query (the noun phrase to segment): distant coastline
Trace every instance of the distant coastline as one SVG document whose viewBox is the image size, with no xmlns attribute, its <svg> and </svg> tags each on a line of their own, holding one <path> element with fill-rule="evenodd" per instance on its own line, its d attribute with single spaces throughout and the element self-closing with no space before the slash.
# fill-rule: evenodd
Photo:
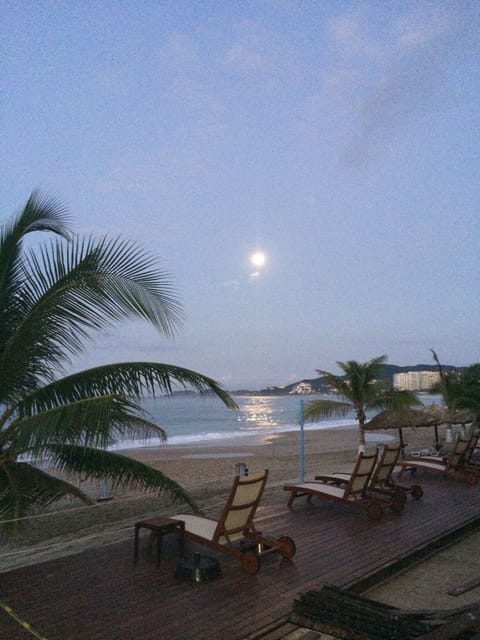
<svg viewBox="0 0 480 640">
<path fill-rule="evenodd" d="M 265 396 L 286 396 L 290 395 L 303 396 L 320 395 L 335 396 L 326 382 L 324 375 L 319 377 L 310 379 L 305 378 L 288 384 L 273 386 L 269 386 L 259 389 L 231 389 L 227 391 L 233 396 L 250 396 L 254 397 Z M 393 385 L 393 378 L 394 374 L 419 371 L 430 371 L 435 372 L 439 370 L 436 365 L 421 364 L 401 366 L 400 365 L 382 365 L 382 372 L 380 377 L 388 383 Z M 189 389 L 174 390 L 171 395 L 178 396 L 193 396 L 198 394 L 199 392 Z M 456 371 L 461 372 L 466 368 L 452 365 L 442 365 L 444 371 Z M 430 392 L 427 389 L 417 389 L 416 392 L 427 396 Z M 211 392 L 205 392 L 203 395 L 211 394 Z"/>
<path fill-rule="evenodd" d="M 277 386 L 271 386 L 258 390 L 240 389 L 231 391 L 231 395 L 270 396 L 295 395 L 333 395 L 323 375 L 318 377 L 310 379 L 305 378 L 301 380 L 291 383 Z M 391 364 L 383 364 L 380 378 L 393 385 L 393 375 L 401 373 L 420 371 L 430 371 L 434 372 L 438 371 L 437 365 L 425 364 L 410 365 L 402 366 Z M 466 367 L 459 367 L 452 365 L 441 365 L 445 371 L 463 371 Z M 423 393 L 426 390 L 419 390 Z"/>
</svg>

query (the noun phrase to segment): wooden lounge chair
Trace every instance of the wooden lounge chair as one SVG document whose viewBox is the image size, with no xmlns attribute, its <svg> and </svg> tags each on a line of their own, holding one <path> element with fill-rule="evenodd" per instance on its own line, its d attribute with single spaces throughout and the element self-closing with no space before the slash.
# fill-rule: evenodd
<svg viewBox="0 0 480 640">
<path fill-rule="evenodd" d="M 383 514 L 383 506 L 377 498 L 367 494 L 367 488 L 377 460 L 377 451 L 372 451 L 359 454 L 354 470 L 347 482 L 333 481 L 329 478 L 325 481 L 317 481 L 288 485 L 284 485 L 284 490 L 291 492 L 287 507 L 291 507 L 294 500 L 299 497 L 306 496 L 309 502 L 315 496 L 323 499 L 342 503 L 352 507 L 365 510 L 371 519 L 380 520 Z M 399 508 L 403 508 L 403 502 Z"/>
<path fill-rule="evenodd" d="M 296 548 L 293 540 L 287 536 L 275 537 L 264 534 L 257 530 L 253 522 L 256 510 L 262 497 L 268 474 L 268 470 L 246 476 L 236 476 L 224 509 L 218 520 L 196 515 L 182 514 L 171 516 L 176 520 L 182 520 L 185 524 L 185 537 L 204 546 L 232 555 L 240 560 L 243 568 L 248 574 L 255 574 L 260 567 L 260 556 L 270 552 L 278 552 L 283 558 L 290 558 L 294 556 Z"/>
<path fill-rule="evenodd" d="M 465 461 L 467 465 L 476 464 L 474 458 L 478 451 L 480 433 L 476 429 L 472 429 L 469 436 L 469 444 L 466 451 L 465 456 Z"/>
<path fill-rule="evenodd" d="M 478 439 L 478 435 L 473 433 L 469 438 L 459 437 L 456 442 L 453 451 L 448 457 L 437 457 L 433 456 L 419 457 L 414 457 L 400 462 L 400 468 L 399 477 L 400 479 L 405 471 L 413 472 L 419 469 L 431 472 L 441 473 L 446 477 L 451 477 L 464 480 L 471 486 L 478 484 L 479 471 L 469 464 L 469 459 L 475 448 Z"/>
<path fill-rule="evenodd" d="M 471 431 L 470 436 L 470 440 L 469 445 L 465 454 L 465 465 L 466 469 L 476 473 L 477 477 L 480 475 L 479 445 L 480 433 L 477 429 Z"/>
<path fill-rule="evenodd" d="M 419 500 L 423 495 L 423 489 L 418 485 L 406 486 L 396 482 L 393 478 L 393 472 L 398 463 L 401 452 L 401 445 L 398 443 L 390 445 L 384 445 L 382 453 L 376 464 L 367 486 L 366 491 L 367 495 L 375 495 L 392 503 L 385 506 L 390 506 L 394 511 L 400 511 L 398 502 L 404 503 L 409 492 L 415 500 Z M 348 482 L 353 474 L 349 473 L 340 473 L 336 472 L 331 474 L 315 476 L 315 480 L 320 480 L 334 485 L 338 479 L 338 484 Z"/>
</svg>

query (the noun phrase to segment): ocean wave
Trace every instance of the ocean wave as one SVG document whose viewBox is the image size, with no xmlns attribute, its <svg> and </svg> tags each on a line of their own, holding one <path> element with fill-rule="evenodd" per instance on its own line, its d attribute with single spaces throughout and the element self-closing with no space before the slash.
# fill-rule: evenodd
<svg viewBox="0 0 480 640">
<path fill-rule="evenodd" d="M 296 424 L 286 424 L 272 428 L 253 428 L 231 431 L 212 431 L 200 433 L 179 434 L 168 437 L 166 441 L 162 441 L 158 438 L 154 438 L 138 440 L 122 440 L 110 446 L 109 450 L 133 449 L 135 448 L 178 447 L 191 445 L 200 446 L 198 445 L 210 446 L 216 444 L 228 443 L 233 445 L 237 443 L 244 445 L 247 441 L 254 444 L 264 442 L 269 438 L 276 435 L 289 432 L 300 432 L 301 426 Z M 341 429 L 354 428 L 358 423 L 354 420 L 328 420 L 316 423 L 309 423 L 304 425 L 304 431 L 310 431 L 330 429 Z"/>
</svg>

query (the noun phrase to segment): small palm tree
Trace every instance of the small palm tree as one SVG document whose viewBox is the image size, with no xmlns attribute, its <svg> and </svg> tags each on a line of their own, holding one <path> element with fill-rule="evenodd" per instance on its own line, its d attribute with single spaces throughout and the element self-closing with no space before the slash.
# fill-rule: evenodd
<svg viewBox="0 0 480 640">
<path fill-rule="evenodd" d="M 416 404 L 420 404 L 415 395 L 409 391 L 392 390 L 379 376 L 387 358 L 384 354 L 365 363 L 360 363 L 356 361 L 337 362 L 338 366 L 342 369 L 345 375 L 338 376 L 327 371 L 317 370 L 319 374 L 325 376 L 325 382 L 344 399 L 339 401 L 329 400 L 315 400 L 305 405 L 305 419 L 310 420 L 317 420 L 322 417 L 329 417 L 333 415 L 344 415 L 353 409 L 358 422 L 359 432 L 359 451 L 365 451 L 365 434 L 366 410 L 371 409 L 389 409 L 400 410 Z"/>
<path fill-rule="evenodd" d="M 465 409 L 469 411 L 473 418 L 475 427 L 480 428 L 480 363 L 472 364 L 462 373 L 461 384 L 456 401 L 456 406 L 460 409 Z"/>
<path fill-rule="evenodd" d="M 210 378 L 189 369 L 153 362 L 135 362 L 108 364 L 65 376 L 72 357 L 80 353 L 91 334 L 129 317 L 140 317 L 153 325 L 164 335 L 173 336 L 181 320 L 181 307 L 164 272 L 156 268 L 154 259 L 132 243 L 118 239 L 83 239 L 69 234 L 66 212 L 52 199 L 34 193 L 18 215 L 0 231 L 0 519 L 14 523 L 33 509 L 43 508 L 65 497 L 78 498 L 87 504 L 92 500 L 76 486 L 39 468 L 38 461 L 48 459 L 53 470 L 70 472 L 108 481 L 111 487 L 123 486 L 165 491 L 172 499 L 183 501 L 195 508 L 195 503 L 182 487 L 159 471 L 123 455 L 108 451 L 107 447 L 120 436 L 136 434 L 166 438 L 164 430 L 149 419 L 138 402 L 141 396 L 155 391 L 170 394 L 175 383 L 216 394 L 227 407 L 235 408 L 236 404 L 222 387 Z M 57 239 L 37 250 L 25 249 L 24 242 L 29 234 L 37 231 L 54 233 Z"/>
<path fill-rule="evenodd" d="M 460 381 L 458 373 L 455 371 L 445 371 L 434 349 L 430 349 L 437 367 L 439 376 L 439 380 L 432 389 L 432 392 L 441 394 L 443 400 L 445 405 L 449 411 L 453 411 L 455 408 L 455 399 L 458 394 L 458 386 Z"/>
<path fill-rule="evenodd" d="M 474 419 L 475 426 L 480 428 L 480 363 L 473 364 L 461 372 L 455 371 L 446 371 L 441 364 L 437 354 L 432 348 L 431 350 L 434 360 L 437 365 L 439 376 L 439 383 L 432 388 L 432 392 L 439 392 L 442 396 L 443 401 L 452 416 L 456 410 L 465 409 L 471 413 Z"/>
</svg>

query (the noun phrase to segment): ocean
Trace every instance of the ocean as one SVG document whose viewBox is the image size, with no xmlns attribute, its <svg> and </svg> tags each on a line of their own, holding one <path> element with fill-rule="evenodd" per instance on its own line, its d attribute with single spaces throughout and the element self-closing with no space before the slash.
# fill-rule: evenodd
<svg viewBox="0 0 480 640">
<path fill-rule="evenodd" d="M 166 443 L 161 443 L 158 438 L 119 441 L 110 449 L 121 449 L 164 446 L 204 446 L 209 445 L 242 446 L 253 442 L 260 443 L 277 434 L 290 431 L 299 431 L 301 422 L 301 405 L 323 396 L 233 396 L 239 407 L 238 411 L 228 410 L 216 396 L 192 394 L 176 394 L 170 397 L 147 398 L 142 401 L 142 405 L 149 415 L 149 419 L 164 428 L 168 437 Z M 341 418 L 326 418 L 314 423 L 304 422 L 304 430 L 340 428 L 351 428 L 357 425 L 353 411 Z M 435 401 L 433 396 L 427 396 L 421 400 L 427 405 Z M 371 441 L 378 440 L 377 433 L 368 433 L 367 438 Z M 369 413 L 368 418 L 374 417 L 376 411 Z"/>
</svg>

